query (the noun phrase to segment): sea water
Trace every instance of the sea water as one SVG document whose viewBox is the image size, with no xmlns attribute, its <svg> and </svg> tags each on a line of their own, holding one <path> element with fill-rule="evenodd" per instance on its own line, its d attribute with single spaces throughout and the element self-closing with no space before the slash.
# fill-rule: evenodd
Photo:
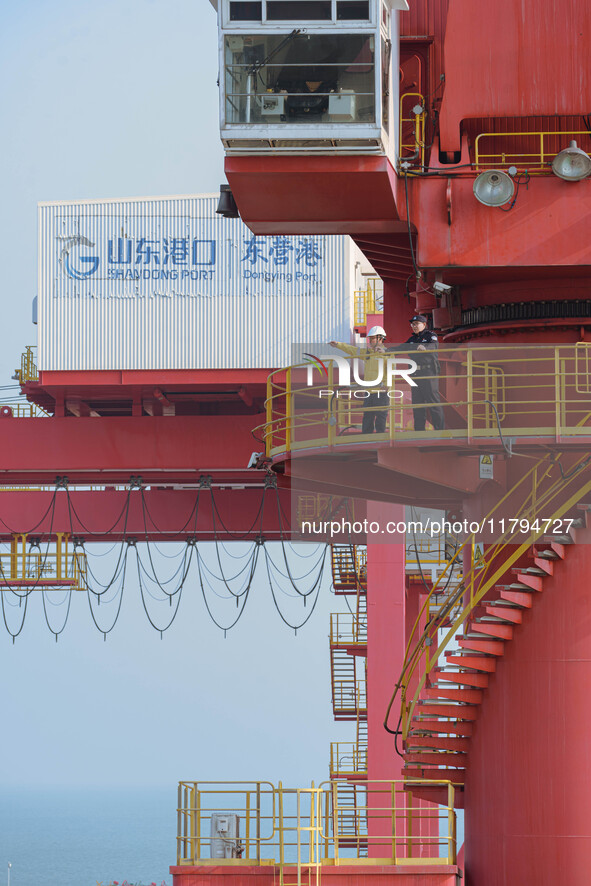
<svg viewBox="0 0 591 886">
<path fill-rule="evenodd" d="M 10 886 L 94 886 L 113 882 L 134 884 L 173 883 L 168 869 L 176 860 L 176 815 L 177 793 L 174 785 L 169 789 L 156 788 L 76 789 L 27 788 L 2 790 L 0 794 L 0 886 L 8 882 L 8 866 L 10 862 Z"/>
</svg>

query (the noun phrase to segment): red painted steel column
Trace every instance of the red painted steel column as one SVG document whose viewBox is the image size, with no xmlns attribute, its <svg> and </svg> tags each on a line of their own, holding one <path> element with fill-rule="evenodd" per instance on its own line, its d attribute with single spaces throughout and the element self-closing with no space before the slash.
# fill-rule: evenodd
<svg viewBox="0 0 591 886">
<path fill-rule="evenodd" d="M 386 709 L 402 667 L 405 645 L 405 545 L 398 540 L 394 542 L 368 542 L 368 549 L 367 629 L 368 637 L 367 676 L 368 716 L 368 779 L 401 779 L 402 759 L 395 754 L 394 737 L 384 730 L 383 723 Z M 404 521 L 404 507 L 375 502 L 368 502 L 367 519 L 383 526 L 389 521 Z"/>
<path fill-rule="evenodd" d="M 566 546 L 565 560 L 554 560 L 554 575 L 543 579 L 543 593 L 536 593 L 532 609 L 525 614 L 522 625 L 515 628 L 513 640 L 505 643 L 505 651 L 490 679 L 472 739 L 465 787 L 466 817 L 466 869 L 468 886 L 513 886 L 517 884 L 544 886 L 588 884 L 591 855 L 591 756 L 590 752 L 591 712 L 591 599 L 588 590 L 591 561 L 591 531 L 578 532 L 578 539 L 588 542 Z"/>
<path fill-rule="evenodd" d="M 368 747 L 368 780 L 403 779 L 403 759 L 396 753 L 394 736 L 385 731 L 383 724 L 387 708 L 403 665 L 408 635 L 414 624 L 420 607 L 421 597 L 416 588 L 407 593 L 405 544 L 401 540 L 386 542 L 379 536 L 377 541 L 368 540 L 368 613 L 367 622 L 368 644 L 367 667 Z M 419 817 L 414 814 L 411 829 L 414 836 L 435 837 L 438 831 L 437 817 L 426 815 L 436 809 L 432 804 L 405 795 L 404 799 L 399 795 L 397 805 L 409 805 L 426 811 Z M 405 521 L 405 506 L 368 502 L 367 520 L 376 522 L 383 528 L 388 521 Z M 413 844 L 413 855 L 427 858 L 436 854 L 437 846 L 421 845 L 417 842 Z M 369 837 L 384 836 L 384 819 L 375 821 L 369 818 Z M 369 847 L 369 857 L 388 856 L 388 848 L 382 840 L 381 844 Z M 389 722 L 390 729 L 396 728 L 400 703 L 398 698 L 393 707 Z M 399 816 L 396 821 L 397 834 L 404 834 L 410 819 Z M 372 800 L 371 794 L 367 805 L 381 806 L 386 799 L 385 794 Z M 397 840 L 397 851 L 402 855 L 406 854 L 409 845 Z M 402 751 L 402 740 L 399 736 L 398 745 Z"/>
</svg>

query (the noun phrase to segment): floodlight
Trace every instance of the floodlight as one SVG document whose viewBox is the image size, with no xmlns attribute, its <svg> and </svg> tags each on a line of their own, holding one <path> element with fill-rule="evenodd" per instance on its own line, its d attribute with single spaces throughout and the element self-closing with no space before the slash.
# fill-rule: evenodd
<svg viewBox="0 0 591 886">
<path fill-rule="evenodd" d="M 515 186 L 513 180 L 507 173 L 492 169 L 478 175 L 474 182 L 473 189 L 474 195 L 478 201 L 484 205 L 494 207 L 501 206 L 508 202 L 513 196 L 515 190 Z"/>
<path fill-rule="evenodd" d="M 563 150 L 557 154 L 552 163 L 552 170 L 555 175 L 566 181 L 579 181 L 588 177 L 591 173 L 591 159 L 588 154 L 578 147 L 576 141 L 572 140 L 569 147 Z"/>
</svg>

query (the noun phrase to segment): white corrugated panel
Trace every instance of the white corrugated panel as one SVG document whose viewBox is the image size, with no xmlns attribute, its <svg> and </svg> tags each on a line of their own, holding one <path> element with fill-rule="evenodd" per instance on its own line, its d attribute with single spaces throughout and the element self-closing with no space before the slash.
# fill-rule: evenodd
<svg viewBox="0 0 591 886">
<path fill-rule="evenodd" d="M 226 219 L 216 214 L 217 196 L 197 196 L 39 204 L 39 268 L 38 357 L 40 370 L 94 370 L 280 367 L 289 364 L 293 342 L 340 340 L 349 341 L 352 325 L 352 280 L 348 238 L 333 236 L 255 237 L 239 219 Z"/>
</svg>

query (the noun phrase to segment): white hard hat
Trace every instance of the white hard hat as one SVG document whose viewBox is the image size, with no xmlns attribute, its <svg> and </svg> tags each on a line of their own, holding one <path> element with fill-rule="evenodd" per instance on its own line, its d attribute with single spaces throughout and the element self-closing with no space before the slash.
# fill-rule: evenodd
<svg viewBox="0 0 591 886">
<path fill-rule="evenodd" d="M 374 326 L 370 328 L 366 334 L 366 337 L 377 336 L 381 336 L 386 337 L 386 333 L 384 329 L 380 326 Z"/>
</svg>

